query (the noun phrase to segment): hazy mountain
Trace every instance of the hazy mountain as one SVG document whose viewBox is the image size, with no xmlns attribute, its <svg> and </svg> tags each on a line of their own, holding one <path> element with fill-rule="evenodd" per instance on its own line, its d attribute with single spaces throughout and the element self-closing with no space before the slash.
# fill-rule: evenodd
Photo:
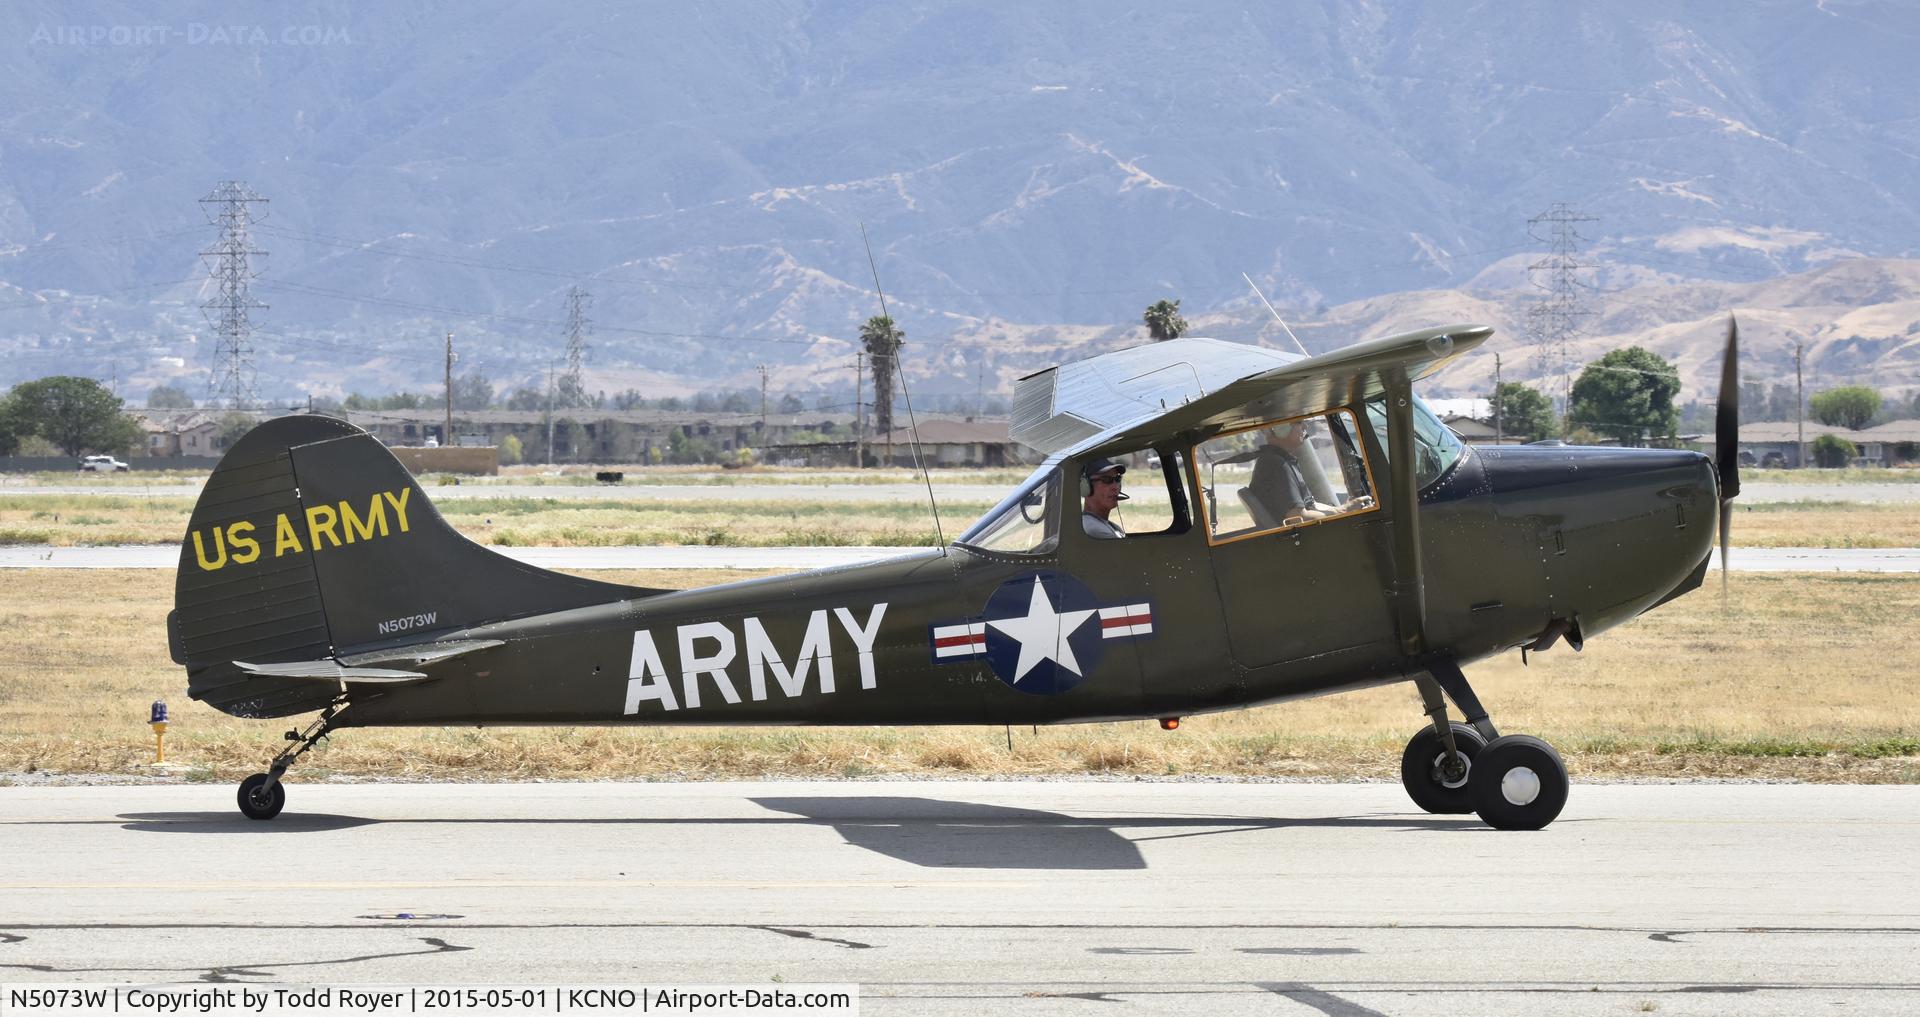
<svg viewBox="0 0 1920 1017">
<path fill-rule="evenodd" d="M 0 43 L 15 47 L 0 71 L 0 205 L 0 383 L 62 370 L 119 375 L 132 392 L 169 377 L 203 384 L 212 344 L 198 305 L 210 295 L 198 251 L 214 239 L 197 202 L 221 179 L 240 179 L 271 202 L 255 235 L 261 390 L 274 394 L 437 385 L 441 333 L 455 331 L 465 360 L 505 383 L 531 378 L 558 353 L 565 290 L 576 283 L 593 293 L 595 388 L 745 383 L 759 362 L 781 367 L 775 388 L 811 388 L 850 372 L 848 336 L 877 307 L 859 225 L 866 224 L 891 307 L 915 343 L 909 360 L 934 389 L 964 391 L 1041 366 L 1051 341 L 1118 341 L 1150 300 L 1173 295 L 1201 323 L 1255 322 L 1245 271 L 1322 345 L 1351 329 L 1411 327 L 1480 308 L 1517 327 L 1527 265 L 1545 255 L 1525 220 L 1562 201 L 1598 220 L 1580 224 L 1603 338 L 1657 332 L 1691 372 L 1721 299 L 1748 285 L 1852 258 L 1915 255 L 1920 187 L 1920 16 L 1910 4 L 1821 0 L 1767 2 L 1175 4 L 811 3 L 638 4 L 291 5 L 18 3 L 0 10 Z M 1830 350 L 1835 371 L 1864 371 L 1893 349 L 1904 311 L 1854 313 L 1911 299 L 1909 265 L 1884 264 L 1799 277 L 1845 299 L 1781 305 L 1806 335 L 1858 328 L 1862 343 Z M 968 348 L 995 335 L 1007 354 L 973 358 Z"/>
</svg>

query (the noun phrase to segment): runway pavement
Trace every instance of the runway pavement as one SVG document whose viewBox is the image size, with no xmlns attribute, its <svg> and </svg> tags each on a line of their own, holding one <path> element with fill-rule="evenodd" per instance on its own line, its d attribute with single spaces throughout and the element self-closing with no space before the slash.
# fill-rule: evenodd
<svg viewBox="0 0 1920 1017">
<path fill-rule="evenodd" d="M 0 787 L 0 981 L 294 982 L 316 984 L 558 984 L 859 982 L 866 1014 L 1256 1014 L 1910 1014 L 1920 1009 L 1919 787 L 1577 785 L 1563 817 L 1541 833 L 1494 832 L 1472 819 L 1414 812 L 1397 785 L 1075 782 L 491 785 L 292 785 L 287 813 L 267 824 L 239 817 L 230 784 L 93 787 Z"/>
<path fill-rule="evenodd" d="M 910 554 L 930 553 L 930 549 L 891 547 L 800 547 L 740 548 L 696 546 L 652 546 L 648 547 L 512 547 L 491 549 L 522 562 L 544 568 L 582 570 L 713 569 L 773 569 L 792 570 L 833 567 Z M 1920 572 L 1920 549 L 1735 548 L 1730 555 L 1732 571 L 1793 572 Z M 170 545 L 143 545 L 116 547 L 60 547 L 27 545 L 0 548 L 0 568 L 137 569 L 174 568 L 179 564 L 180 548 Z M 1711 568 L 1718 569 L 1717 551 Z"/>
</svg>

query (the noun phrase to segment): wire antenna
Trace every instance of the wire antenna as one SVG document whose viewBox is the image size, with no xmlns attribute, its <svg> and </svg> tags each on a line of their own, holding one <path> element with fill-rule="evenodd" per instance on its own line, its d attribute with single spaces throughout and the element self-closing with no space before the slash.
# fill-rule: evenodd
<svg viewBox="0 0 1920 1017">
<path fill-rule="evenodd" d="M 916 418 L 912 407 L 910 394 L 895 346 L 895 351 L 891 358 L 891 374 L 898 375 L 910 424 L 911 448 L 916 469 L 921 472 L 928 492 L 930 507 L 936 531 L 936 538 L 944 556 L 946 544 L 929 471 L 925 468 L 922 458 Z M 860 229 L 875 284 L 883 320 L 892 331 L 892 320 L 888 311 L 867 232 L 862 221 Z"/>
<path fill-rule="evenodd" d="M 241 409 L 257 403 L 249 311 L 269 306 L 249 298 L 249 284 L 255 273 L 250 269 L 249 258 L 267 254 L 253 247 L 248 233 L 258 219 L 251 206 L 268 202 L 240 181 L 221 181 L 209 195 L 198 200 L 205 208 L 209 223 L 220 228 L 220 238 L 199 253 L 207 262 L 211 281 L 219 295 L 200 306 L 217 335 L 209 391 L 214 401 L 224 401 L 228 409 Z"/>
<path fill-rule="evenodd" d="M 1260 289 L 1244 271 L 1243 278 L 1252 289 L 1275 320 L 1280 323 L 1289 338 L 1304 356 L 1310 356 L 1304 346 L 1292 332 L 1290 328 Z"/>
</svg>

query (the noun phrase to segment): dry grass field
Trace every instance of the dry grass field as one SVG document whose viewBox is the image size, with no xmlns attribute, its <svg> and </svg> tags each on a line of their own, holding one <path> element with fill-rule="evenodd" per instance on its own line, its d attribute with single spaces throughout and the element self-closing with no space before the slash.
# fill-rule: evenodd
<svg viewBox="0 0 1920 1017">
<path fill-rule="evenodd" d="M 1920 650 L 1905 636 L 1920 613 L 1920 576 L 1735 574 L 1731 607 L 1724 609 L 1711 586 L 1589 643 L 1583 654 L 1557 647 L 1523 670 L 1516 655 L 1474 666 L 1471 675 L 1504 729 L 1546 736 L 1562 749 L 1577 777 L 1745 777 L 1860 782 L 1920 782 Z M 1145 777 L 1206 774 L 1330 778 L 1393 777 L 1404 740 L 1421 722 L 1416 694 L 1402 686 L 1235 713 L 1191 718 L 1175 733 L 1144 722 L 1012 730 L 993 728 L 903 729 L 453 729 L 344 731 L 294 769 L 293 780 L 339 775 L 412 779 L 658 779 L 793 776 L 1114 774 Z M 169 760 L 188 765 L 188 779 L 231 781 L 264 767 L 288 721 L 239 721 L 185 699 L 183 672 L 167 659 L 164 626 L 174 576 L 166 571 L 0 570 L 0 774 L 40 771 L 129 774 L 151 759 L 153 739 L 145 724 L 149 701 L 167 699 L 175 718 L 167 737 Z M 740 577 L 743 573 L 600 573 L 595 578 L 681 587 Z"/>
<path fill-rule="evenodd" d="M 480 543 L 501 546 L 603 546 L 699 544 L 729 546 L 921 546 L 933 543 L 933 528 L 923 503 L 750 502 L 577 499 L 480 498 L 439 501 L 436 506 L 456 529 Z M 0 545 L 175 544 L 182 539 L 193 503 L 186 498 L 101 494 L 85 495 L 0 495 Z M 1737 505 L 1732 541 L 1739 546 L 1774 547 L 1875 548 L 1920 546 L 1920 509 L 1910 503 L 1797 502 Z M 992 507 L 988 502 L 955 501 L 940 504 L 949 538 Z"/>
</svg>

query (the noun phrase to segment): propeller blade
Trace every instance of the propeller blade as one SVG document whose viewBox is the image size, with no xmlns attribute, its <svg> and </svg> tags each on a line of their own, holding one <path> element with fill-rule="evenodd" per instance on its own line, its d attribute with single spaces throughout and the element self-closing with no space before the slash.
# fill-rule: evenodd
<svg viewBox="0 0 1920 1017">
<path fill-rule="evenodd" d="M 1730 314 L 1716 414 L 1716 465 L 1720 489 L 1719 536 L 1723 599 L 1728 595 L 1728 554 L 1731 502 L 1738 495 L 1740 487 L 1738 452 L 1738 407 L 1737 320 Z"/>
<path fill-rule="evenodd" d="M 1740 486 L 1738 455 L 1738 409 L 1739 387 L 1737 356 L 1737 322 L 1730 315 L 1716 415 L 1716 463 L 1722 501 L 1730 501 L 1738 495 Z"/>
</svg>

